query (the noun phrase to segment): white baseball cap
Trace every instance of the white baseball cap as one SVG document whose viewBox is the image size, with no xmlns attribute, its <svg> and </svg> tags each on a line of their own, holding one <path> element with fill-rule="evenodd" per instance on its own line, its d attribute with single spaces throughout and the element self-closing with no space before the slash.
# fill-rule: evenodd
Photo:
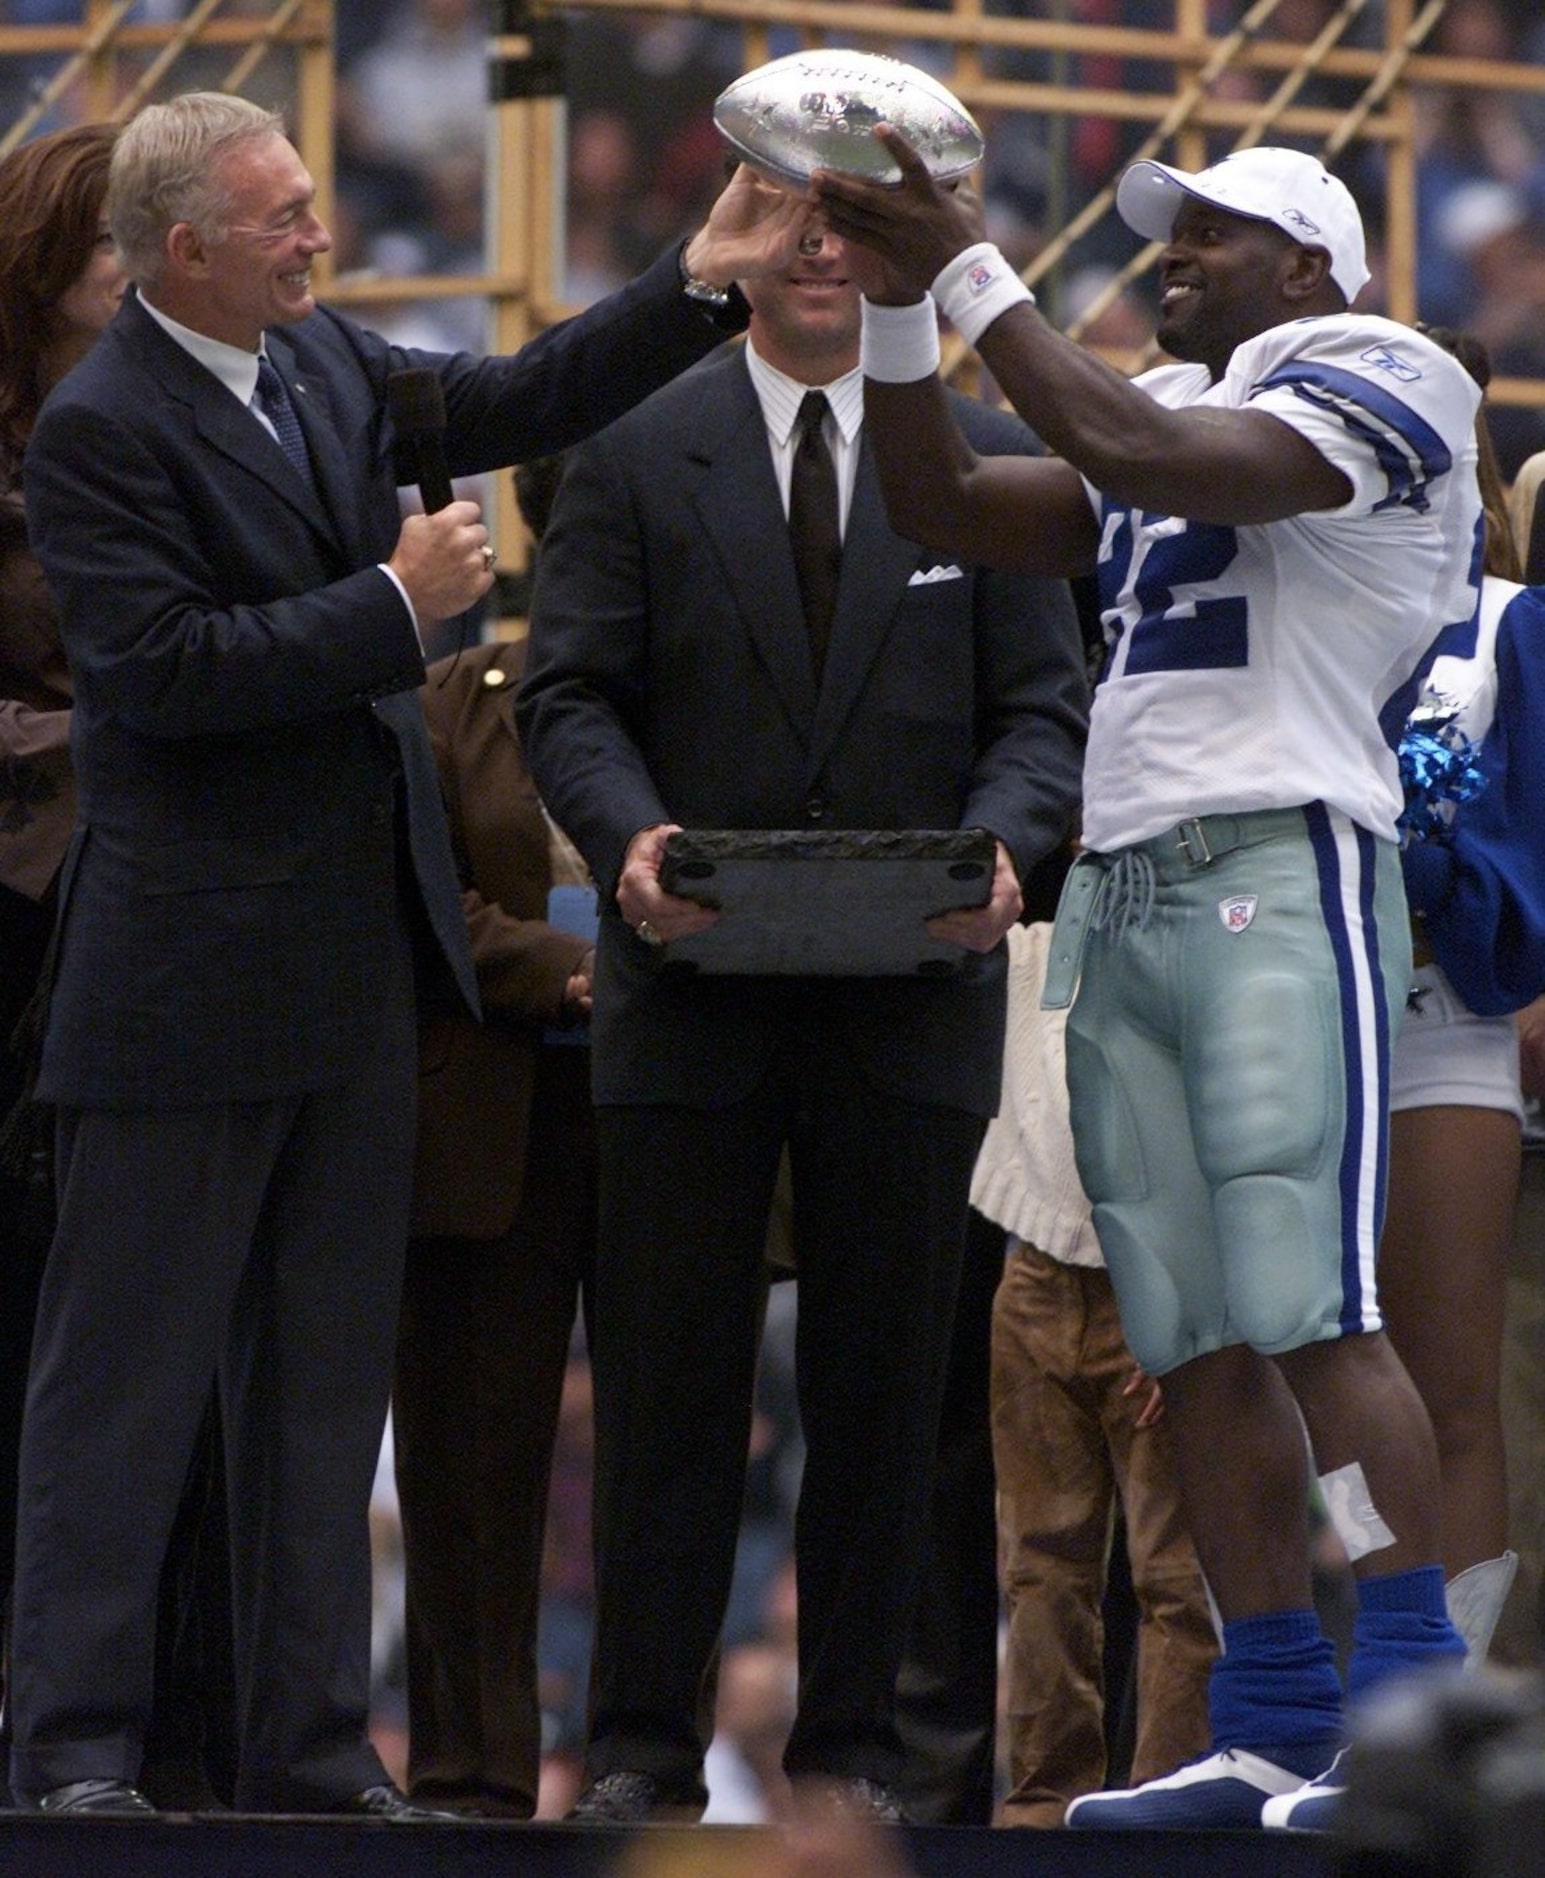
<svg viewBox="0 0 1545 1878">
<path fill-rule="evenodd" d="M 1147 159 L 1132 164 L 1121 177 L 1115 201 L 1119 215 L 1134 232 L 1148 239 L 1168 241 L 1183 197 L 1187 195 L 1240 216 L 1272 222 L 1302 245 L 1322 247 L 1330 254 L 1330 273 L 1350 304 L 1369 279 L 1362 219 L 1349 190 L 1312 155 L 1283 147 L 1260 146 L 1234 153 L 1194 175 Z"/>
</svg>

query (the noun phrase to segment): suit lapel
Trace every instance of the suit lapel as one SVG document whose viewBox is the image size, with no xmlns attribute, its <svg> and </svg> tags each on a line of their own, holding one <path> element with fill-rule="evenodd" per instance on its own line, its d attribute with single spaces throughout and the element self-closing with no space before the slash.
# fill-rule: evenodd
<svg viewBox="0 0 1545 1878">
<path fill-rule="evenodd" d="M 839 588 L 812 739 L 812 774 L 825 758 L 860 695 L 869 672 L 892 629 L 898 604 L 918 563 L 918 546 L 897 536 L 890 527 L 866 435 L 862 439 L 843 547 Z"/>
<path fill-rule="evenodd" d="M 730 591 L 782 705 L 803 736 L 808 738 L 816 710 L 816 688 L 787 528 L 771 458 L 762 411 L 741 354 L 725 360 L 723 382 L 708 382 L 699 409 L 701 421 L 685 447 L 688 459 L 702 469 L 695 499 L 706 535 L 716 548 Z M 762 544 L 748 553 L 748 543 Z"/>
<path fill-rule="evenodd" d="M 205 444 L 266 486 L 268 492 L 294 510 L 336 548 L 340 533 L 317 491 L 299 475 L 253 413 L 241 405 L 228 388 L 168 334 L 131 298 L 125 303 L 116 328 L 130 353 L 155 382 L 156 392 L 188 407 L 194 427 Z M 329 424 L 314 411 L 315 391 L 294 399 L 318 473 L 318 484 L 331 504 L 336 490 L 348 487 L 350 478 L 329 457 L 342 458 Z M 292 387 L 296 386 L 292 354 L 276 352 L 276 362 Z M 345 505 L 352 517 L 352 499 Z"/>
<path fill-rule="evenodd" d="M 292 392 L 292 400 L 306 440 L 316 484 L 316 490 L 333 525 L 332 531 L 353 557 L 360 538 L 359 496 L 363 481 L 358 464 L 352 465 L 337 426 L 326 381 L 299 369 L 287 340 L 282 335 L 269 333 L 269 352 Z"/>
<path fill-rule="evenodd" d="M 842 730 L 889 635 L 908 582 L 919 563 L 919 548 L 891 530 L 867 438 L 862 439 L 843 547 L 841 575 L 824 674 L 818 694 L 802 620 L 802 605 L 761 407 L 741 353 L 725 359 L 720 383 L 707 376 L 696 429 L 689 434 L 685 454 L 704 470 L 696 498 L 705 531 L 716 547 L 730 590 L 782 704 L 809 745 L 812 777 L 816 774 Z M 748 552 L 748 541 L 764 544 L 760 552 Z"/>
</svg>

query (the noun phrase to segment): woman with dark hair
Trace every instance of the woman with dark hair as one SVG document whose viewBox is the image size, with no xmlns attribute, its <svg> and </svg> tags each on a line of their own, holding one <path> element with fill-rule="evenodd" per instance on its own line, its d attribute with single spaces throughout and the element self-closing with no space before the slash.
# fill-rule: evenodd
<svg viewBox="0 0 1545 1878">
<path fill-rule="evenodd" d="M 19 480 L 20 459 L 39 407 L 51 386 L 86 353 L 117 309 L 125 284 L 103 214 L 108 165 L 116 129 L 109 124 L 86 124 L 47 135 L 19 147 L 0 162 L 0 444 L 9 494 Z"/>
<path fill-rule="evenodd" d="M 68 744 L 72 691 L 53 604 L 28 544 L 21 478 L 23 452 L 47 390 L 88 350 L 116 310 L 124 285 L 102 217 L 113 127 L 86 124 L 24 144 L 0 161 L 0 1117 L 8 1117 L 0 1178 L 0 1608 L 8 1607 L 15 1533 L 17 1449 L 37 1286 L 53 1228 L 46 1127 L 25 1105 L 25 1048 L 12 1040 L 38 985 L 53 920 L 55 884 L 75 814 Z"/>
<path fill-rule="evenodd" d="M 73 786 L 67 757 L 71 687 L 53 605 L 28 544 L 21 478 L 24 448 L 46 393 L 88 350 L 116 311 L 125 284 L 102 216 L 113 127 L 91 124 L 52 134 L 22 146 L 0 161 L 0 736 L 0 930 L 5 940 L 0 978 L 0 1042 L 7 1041 L 34 988 L 51 923 L 53 888 L 73 818 Z M 0 1100 L 8 1110 L 18 1091 L 18 1066 L 7 1056 L 0 1071 Z M 0 1209 L 6 1246 L 19 1218 L 16 1206 Z M 16 1369 L 6 1364 L 7 1388 Z"/>
<path fill-rule="evenodd" d="M 27 1097 L 28 1057 L 54 916 L 57 879 L 74 821 L 75 791 L 68 747 L 73 690 L 52 599 L 28 542 L 22 464 L 31 430 L 47 393 L 90 349 L 117 311 L 126 284 L 104 216 L 109 161 L 117 131 L 111 124 L 85 124 L 37 137 L 0 160 L 0 1634 L 8 1618 L 16 1524 L 17 1456 L 36 1298 L 54 1222 L 50 1116 Z M 166 1620 L 156 1724 L 146 1755 L 168 1805 L 206 1800 L 205 1763 L 218 1769 L 222 1750 L 207 1728 L 207 1669 L 227 1648 L 215 1627 L 226 1602 L 218 1587 L 224 1561 L 200 1553 L 200 1532 L 218 1543 L 217 1520 L 201 1517 L 218 1475 L 204 1465 L 195 1470 L 162 1590 Z M 197 1602 L 191 1589 L 196 1558 L 202 1578 Z M 0 1797 L 5 1795 L 4 1753 L 0 1751 Z M 185 1669 L 191 1657 L 203 1666 L 196 1678 Z"/>
<path fill-rule="evenodd" d="M 5 938 L 0 1008 L 4 1042 L 32 992 L 51 920 L 51 895 L 74 813 L 67 749 L 71 690 L 53 605 L 27 543 L 21 457 L 46 392 L 88 350 L 115 312 L 125 284 L 102 218 L 113 127 L 90 124 L 40 138 L 0 160 L 0 733 L 0 930 Z M 10 1232 L 16 1209 L 0 1208 L 1 1231 Z M 5 1108 L 17 1090 L 0 1082 Z M 15 1078 L 15 1066 L 7 1059 L 1 1075 Z"/>
</svg>

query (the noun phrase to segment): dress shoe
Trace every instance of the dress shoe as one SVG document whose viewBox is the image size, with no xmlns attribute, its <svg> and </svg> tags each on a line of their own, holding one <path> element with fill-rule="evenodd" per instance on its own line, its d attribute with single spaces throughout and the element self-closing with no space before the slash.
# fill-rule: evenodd
<svg viewBox="0 0 1545 1878">
<path fill-rule="evenodd" d="M 800 1791 L 816 1805 L 836 1817 L 846 1819 L 862 1819 L 881 1824 L 901 1825 L 910 1823 L 896 1791 L 888 1784 L 863 1776 L 813 1776 L 800 1781 Z"/>
<path fill-rule="evenodd" d="M 419 1823 L 456 1821 L 460 1816 L 453 1812 L 435 1809 L 414 1803 L 390 1782 L 369 1787 L 324 1809 L 330 1813 L 365 1818 L 375 1818 L 400 1823 Z"/>
<path fill-rule="evenodd" d="M 673 1783 L 647 1773 L 622 1770 L 602 1775 L 585 1787 L 566 1817 L 569 1822 L 599 1825 L 633 1824 L 666 1821 L 694 1823 L 700 1820 L 707 1797 L 697 1782 Z"/>
<path fill-rule="evenodd" d="M 126 1781 L 109 1778 L 94 1778 L 65 1784 L 45 1792 L 36 1803 L 38 1810 L 54 1814 L 75 1816 L 108 1814 L 151 1816 L 158 1810 L 146 1796 Z"/>
</svg>

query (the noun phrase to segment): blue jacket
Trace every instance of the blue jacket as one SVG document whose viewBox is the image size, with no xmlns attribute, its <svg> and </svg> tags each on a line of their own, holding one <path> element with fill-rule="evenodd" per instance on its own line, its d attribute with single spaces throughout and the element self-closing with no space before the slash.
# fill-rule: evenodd
<svg viewBox="0 0 1545 1878">
<path fill-rule="evenodd" d="M 1545 990 L 1545 590 L 1486 579 L 1477 657 L 1495 657 L 1496 699 L 1493 720 L 1478 741 L 1483 788 L 1459 805 L 1450 826 L 1441 836 L 1409 842 L 1403 856 L 1408 895 L 1436 959 L 1468 1007 L 1479 1015 L 1499 1015 L 1521 1008 Z"/>
</svg>

